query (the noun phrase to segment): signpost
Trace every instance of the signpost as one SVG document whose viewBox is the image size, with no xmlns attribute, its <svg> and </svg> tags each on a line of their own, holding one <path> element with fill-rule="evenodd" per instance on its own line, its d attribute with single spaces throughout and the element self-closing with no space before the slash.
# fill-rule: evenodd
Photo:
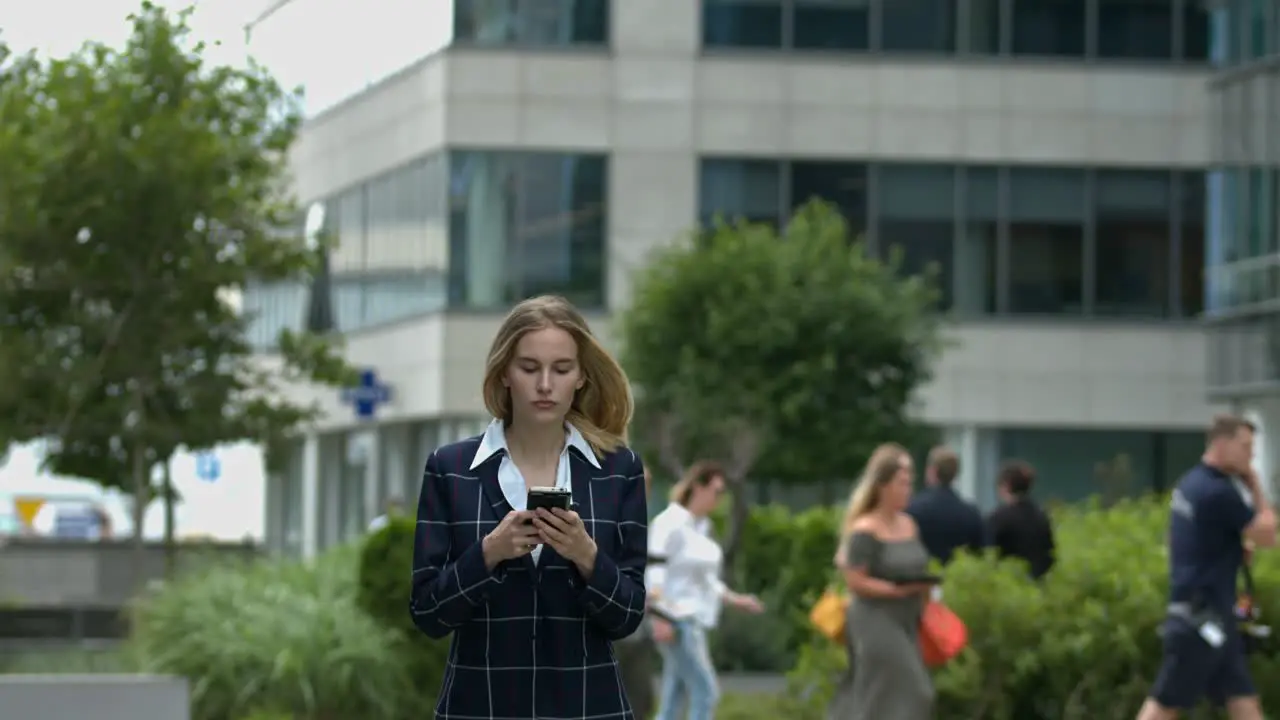
<svg viewBox="0 0 1280 720">
<path fill-rule="evenodd" d="M 344 389 L 342 393 L 342 399 L 344 403 L 352 406 L 358 419 L 365 420 L 373 420 L 379 406 L 391 400 L 391 389 L 379 381 L 375 370 L 366 368 L 360 372 L 358 385 Z"/>
</svg>

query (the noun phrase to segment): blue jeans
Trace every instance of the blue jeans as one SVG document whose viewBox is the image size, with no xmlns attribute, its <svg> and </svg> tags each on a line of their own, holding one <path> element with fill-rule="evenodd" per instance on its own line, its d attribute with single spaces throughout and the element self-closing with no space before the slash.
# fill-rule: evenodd
<svg viewBox="0 0 1280 720">
<path fill-rule="evenodd" d="M 688 720 L 711 720 L 714 716 L 719 694 L 719 688 L 709 652 L 706 630 L 692 621 L 687 620 L 675 623 L 675 637 L 670 644 L 657 644 L 663 662 L 659 703 L 656 720 L 676 720 L 688 701 Z"/>
</svg>

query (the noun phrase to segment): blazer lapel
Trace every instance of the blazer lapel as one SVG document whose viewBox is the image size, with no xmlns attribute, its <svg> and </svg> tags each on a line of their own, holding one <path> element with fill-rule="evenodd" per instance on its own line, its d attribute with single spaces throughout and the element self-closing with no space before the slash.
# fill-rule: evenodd
<svg viewBox="0 0 1280 720">
<path fill-rule="evenodd" d="M 587 460 L 581 457 L 575 447 L 568 453 L 570 458 L 572 501 L 575 505 L 574 509 L 584 521 L 593 519 L 590 484 L 593 478 L 592 467 Z M 585 525 L 588 533 L 593 535 L 594 524 L 587 521 Z"/>
<path fill-rule="evenodd" d="M 499 522 L 510 512 L 514 509 L 503 494 L 499 478 L 499 473 L 504 453 L 497 453 L 476 468 L 483 493 L 484 498 L 489 504 L 497 521 Z M 526 554 L 519 561 L 532 576 L 536 575 L 536 567 L 530 554 Z M 544 556 L 549 548 L 544 546 L 543 550 Z"/>
<path fill-rule="evenodd" d="M 504 496 L 499 482 L 498 475 L 501 464 L 502 453 L 496 453 L 476 468 L 484 497 L 492 509 L 498 522 L 513 509 Z"/>
</svg>

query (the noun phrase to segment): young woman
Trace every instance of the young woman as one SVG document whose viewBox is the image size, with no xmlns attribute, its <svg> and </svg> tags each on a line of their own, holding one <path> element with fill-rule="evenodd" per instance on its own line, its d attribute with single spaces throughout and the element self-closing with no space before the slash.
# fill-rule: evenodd
<svg viewBox="0 0 1280 720">
<path fill-rule="evenodd" d="M 657 720 L 674 720 L 688 702 L 688 720 L 708 720 L 714 716 L 718 695 L 718 686 L 707 643 L 707 632 L 716 625 L 722 603 L 753 613 L 763 612 L 763 606 L 756 597 L 732 592 L 720 579 L 723 556 L 722 548 L 710 536 L 710 514 L 715 508 L 725 488 L 724 472 L 717 464 L 701 461 L 690 468 L 672 490 L 670 505 L 654 519 L 650 540 L 650 567 L 647 578 L 649 584 L 652 632 L 663 662 Z"/>
<path fill-rule="evenodd" d="M 562 297 L 539 297 L 517 304 L 500 328 L 487 358 L 483 388 L 486 407 L 495 418 L 483 435 L 437 449 L 427 461 L 419 503 L 410 608 L 415 624 L 431 638 L 453 635 L 444 684 L 433 716 L 442 720 L 485 718 L 633 718 L 610 644 L 635 632 L 644 616 L 647 516 L 642 463 L 622 442 L 632 413 L 632 399 L 625 374 L 591 334 L 582 316 Z M 527 509 L 528 489 L 546 486 L 571 489 L 574 506 L 568 510 Z"/>
<path fill-rule="evenodd" d="M 833 720 L 929 720 L 933 714 L 934 690 L 917 641 L 921 612 L 933 586 L 912 580 L 925 576 L 929 556 L 919 538 L 917 525 L 905 511 L 911 495 L 913 466 L 909 454 L 897 444 L 884 444 L 875 450 L 852 494 L 843 523 L 843 532 L 837 558 L 853 598 L 847 617 L 847 646 L 851 668 L 838 689 L 828 716 Z"/>
</svg>

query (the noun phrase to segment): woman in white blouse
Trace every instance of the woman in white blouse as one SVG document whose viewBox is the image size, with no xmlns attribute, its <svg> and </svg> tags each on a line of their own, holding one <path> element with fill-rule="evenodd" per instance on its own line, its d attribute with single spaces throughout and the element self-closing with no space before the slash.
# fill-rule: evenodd
<svg viewBox="0 0 1280 720">
<path fill-rule="evenodd" d="M 756 597 L 732 592 L 720 578 L 724 552 L 710 534 L 710 515 L 725 490 L 724 471 L 716 463 L 700 462 L 689 469 L 671 492 L 671 503 L 651 522 L 649 539 L 650 555 L 646 577 L 653 634 L 663 661 L 663 667 L 657 720 L 673 720 L 687 700 L 690 720 L 708 720 L 713 717 L 718 699 L 718 685 L 708 649 L 707 632 L 716 625 L 722 603 L 753 613 L 763 612 L 763 606 Z"/>
</svg>

